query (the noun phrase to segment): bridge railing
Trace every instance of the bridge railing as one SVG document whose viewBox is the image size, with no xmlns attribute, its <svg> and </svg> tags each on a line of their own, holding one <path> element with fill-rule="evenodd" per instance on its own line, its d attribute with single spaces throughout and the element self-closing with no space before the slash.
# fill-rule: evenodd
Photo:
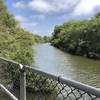
<svg viewBox="0 0 100 100">
<path fill-rule="evenodd" d="M 69 79 L 65 79 L 59 76 L 56 76 L 52 74 L 41 71 L 42 70 L 35 69 L 32 67 L 24 65 L 22 65 L 13 61 L 8 60 L 6 59 L 0 58 L 0 66 L 3 65 L 5 66 L 2 68 L 7 67 L 10 69 L 13 65 L 16 70 L 17 73 L 14 73 L 10 70 L 9 71 L 14 75 L 14 80 L 16 75 L 16 80 L 9 82 L 12 83 L 13 83 L 14 91 L 18 90 L 19 95 L 15 95 L 12 91 L 13 90 L 10 90 L 12 94 L 16 96 L 18 99 L 23 100 L 41 100 L 100 100 L 100 89 L 98 88 L 97 88 L 83 84 L 79 82 L 74 81 Z M 14 66 L 15 64 L 17 66 Z M 10 75 L 9 73 L 8 77 Z M 4 83 L 2 82 L 0 82 L 0 83 Z"/>
</svg>

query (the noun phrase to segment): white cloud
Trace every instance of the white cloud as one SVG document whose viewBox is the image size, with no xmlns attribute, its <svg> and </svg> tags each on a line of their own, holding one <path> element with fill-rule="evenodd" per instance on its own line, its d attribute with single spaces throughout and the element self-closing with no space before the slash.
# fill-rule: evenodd
<svg viewBox="0 0 100 100">
<path fill-rule="evenodd" d="M 73 15 L 76 16 L 93 14 L 98 7 L 99 12 L 100 10 L 100 0 L 30 0 L 32 1 L 28 1 L 27 4 L 25 1 L 21 1 L 17 2 L 14 4 L 12 5 L 17 8 L 22 8 L 29 9 L 43 13 L 51 13 L 55 12 L 53 13 L 57 12 L 62 13 L 60 12 L 65 12 L 67 13 L 68 11 L 72 12 L 73 10 Z"/>
<path fill-rule="evenodd" d="M 38 24 L 39 23 L 33 22 L 26 22 L 24 23 L 25 22 L 21 23 L 21 27 L 30 32 L 34 33 L 38 33 L 37 29 L 36 28 Z"/>
<path fill-rule="evenodd" d="M 39 23 L 31 21 L 29 18 L 26 18 L 20 15 L 16 15 L 15 18 L 17 20 L 20 22 L 21 27 L 27 29 L 27 30 L 32 32 L 38 24 Z"/>
<path fill-rule="evenodd" d="M 23 27 L 27 28 L 32 27 L 34 27 L 38 24 L 35 22 L 25 22 L 21 23 Z"/>
<path fill-rule="evenodd" d="M 37 19 L 42 20 L 46 19 L 46 16 L 42 14 L 38 14 L 40 15 L 33 15 L 29 17 L 32 19 Z"/>
<path fill-rule="evenodd" d="M 75 5 L 77 2 L 78 1 L 80 0 L 58 0 L 60 1 L 56 0 L 32 0 L 31 3 L 30 1 L 28 6 L 32 9 L 43 13 L 54 12 L 61 12 L 67 10 L 71 9 L 69 8 Z M 70 5 L 70 7 L 68 6 Z"/>
<path fill-rule="evenodd" d="M 17 2 L 14 4 L 14 7 L 19 8 L 29 8 L 35 11 L 41 12 L 44 13 L 57 12 L 61 12 L 66 11 L 66 12 L 71 9 L 72 9 L 72 7 L 76 5 L 79 0 L 32 0 L 27 3 L 27 4 L 24 2 L 23 1 Z"/>
<path fill-rule="evenodd" d="M 78 16 L 86 15 L 90 15 L 95 13 L 97 8 L 100 8 L 100 0 L 81 0 L 76 7 L 73 12 L 73 15 Z"/>
<path fill-rule="evenodd" d="M 27 19 L 25 17 L 18 15 L 16 15 L 15 18 L 17 20 L 20 22 L 27 22 Z"/>
<path fill-rule="evenodd" d="M 62 19 L 66 19 L 67 18 L 67 14 L 63 14 L 65 15 L 62 15 L 58 18 Z"/>
<path fill-rule="evenodd" d="M 14 2 L 13 7 L 18 8 L 25 8 L 26 6 L 25 2 L 24 1 L 20 1 L 15 3 Z"/>
<path fill-rule="evenodd" d="M 43 30 L 41 31 L 48 30 L 46 29 L 48 28 L 42 29 L 39 27 L 37 26 L 42 26 L 43 24 L 43 23 L 41 24 L 42 21 L 40 20 L 43 20 L 45 24 L 45 21 L 47 21 L 47 20 L 44 20 L 47 18 L 49 24 L 51 20 L 51 19 L 55 18 L 56 18 L 55 20 L 58 20 L 57 19 L 58 16 L 60 20 L 66 20 L 66 21 L 70 19 L 81 18 L 87 18 L 92 15 L 100 11 L 100 0 L 27 0 L 27 4 L 25 0 L 22 1 L 19 1 L 13 4 L 13 7 L 18 8 L 18 10 L 22 9 L 33 10 L 33 16 L 30 12 L 30 16 L 27 17 L 29 18 L 22 16 L 18 15 L 15 17 L 20 23 L 21 21 L 21 26 L 32 32 L 33 31 L 34 33 L 34 30 L 39 33 L 39 30 L 37 29 Z M 53 18 L 49 19 L 51 16 L 51 15 L 49 16 L 49 15 L 48 13 L 53 13 L 52 15 L 52 17 Z M 53 16 L 53 14 L 54 14 L 57 13 L 59 14 L 57 16 Z M 55 21 L 56 25 L 58 23 Z M 49 33 L 53 32 L 51 31 L 49 32 L 47 33 Z M 38 13 L 34 13 L 34 11 L 36 12 Z M 52 29 L 50 29 L 50 30 L 54 30 Z M 49 17 L 49 18 L 47 17 L 50 16 Z M 53 23 L 52 21 L 51 23 Z M 49 27 L 48 29 L 49 30 Z"/>
<path fill-rule="evenodd" d="M 29 7 L 34 10 L 36 10 L 42 12 L 43 11 L 48 12 L 51 8 L 49 4 L 43 0 L 31 0 L 33 1 L 29 2 Z"/>
</svg>

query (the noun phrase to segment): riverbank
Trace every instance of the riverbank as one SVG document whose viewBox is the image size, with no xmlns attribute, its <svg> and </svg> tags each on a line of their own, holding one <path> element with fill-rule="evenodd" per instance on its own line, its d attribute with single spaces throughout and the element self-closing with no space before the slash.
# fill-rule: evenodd
<svg viewBox="0 0 100 100">
<path fill-rule="evenodd" d="M 69 53 L 73 55 L 81 56 L 85 57 L 96 60 L 100 60 L 100 54 L 93 52 L 89 52 L 82 54 L 83 53 L 79 50 L 80 48 L 79 49 L 75 51 L 74 49 L 67 49 L 60 46 L 59 46 L 52 44 L 51 45 L 67 53 Z"/>
</svg>

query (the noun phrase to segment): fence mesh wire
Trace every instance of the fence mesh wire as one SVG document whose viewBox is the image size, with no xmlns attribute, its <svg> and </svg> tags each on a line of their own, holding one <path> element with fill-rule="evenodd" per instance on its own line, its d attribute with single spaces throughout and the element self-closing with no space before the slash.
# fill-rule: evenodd
<svg viewBox="0 0 100 100">
<path fill-rule="evenodd" d="M 25 69 L 26 75 L 26 80 L 27 96 L 27 100 L 100 100 L 100 97 L 95 96 L 97 95 L 91 95 L 93 94 L 89 93 L 86 92 L 71 86 L 67 84 L 65 84 L 59 80 L 59 76 L 57 81 L 56 79 L 55 81 L 55 78 L 49 77 L 48 76 L 48 75 L 42 73 L 36 72 L 29 68 L 27 68 Z M 20 91 L 19 91 L 20 89 L 20 84 L 19 86 L 20 79 L 19 81 L 20 72 L 19 65 L 13 63 L 0 60 L 0 83 L 4 85 L 8 90 L 18 98 L 19 98 Z M 0 98 L 3 98 L 1 99 L 0 100 L 11 100 L 4 92 L 0 90 Z"/>
<path fill-rule="evenodd" d="M 66 84 L 64 84 L 61 82 L 60 81 L 58 76 L 58 80 L 56 80 L 44 75 L 37 72 L 38 73 L 34 72 L 32 73 L 33 75 L 33 80 L 31 82 L 33 86 L 32 88 L 33 88 L 32 94 L 36 96 L 30 99 L 33 100 L 33 99 L 34 98 L 35 98 L 34 100 L 96 100 L 100 100 L 100 98 L 91 94 L 87 93 L 86 92 L 73 87 Z M 29 80 L 29 77 L 26 78 Z M 31 70 L 30 71 L 31 73 Z"/>
</svg>

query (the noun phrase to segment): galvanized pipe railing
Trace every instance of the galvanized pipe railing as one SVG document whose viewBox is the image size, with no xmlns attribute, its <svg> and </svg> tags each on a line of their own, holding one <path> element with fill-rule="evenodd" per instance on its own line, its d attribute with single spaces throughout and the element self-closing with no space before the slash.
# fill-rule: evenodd
<svg viewBox="0 0 100 100">
<path fill-rule="evenodd" d="M 1 84 L 0 85 L 0 89 L 4 92 L 13 100 L 18 100 L 14 95 Z"/>
<path fill-rule="evenodd" d="M 81 99 L 78 98 L 83 98 L 82 100 L 87 100 L 89 99 L 83 99 L 87 97 L 83 97 L 85 93 L 89 95 L 91 99 L 92 100 L 96 100 L 98 97 L 99 99 L 97 99 L 98 100 L 100 100 L 100 95 L 100 89 L 98 88 L 93 87 L 88 85 L 86 85 L 82 83 L 68 79 L 65 79 L 55 75 L 41 71 L 42 70 L 35 69 L 32 67 L 26 65 L 22 65 L 14 61 L 6 59 L 0 57 L 0 60 L 13 63 L 14 64 L 20 65 L 19 66 L 21 70 L 20 79 L 20 100 L 26 100 L 26 70 L 31 70 L 32 72 L 37 74 L 38 76 L 39 74 L 39 77 L 44 77 L 51 80 L 55 81 L 57 83 L 55 87 L 59 86 L 57 85 L 60 84 L 62 88 L 57 95 L 60 93 L 63 94 L 62 91 L 65 90 L 67 94 L 68 97 L 71 93 L 75 96 L 76 99 L 69 99 L 72 100 L 81 100 Z M 76 89 L 79 93 L 81 97 L 77 97 L 74 92 Z M 70 89 L 72 91 L 67 93 L 66 87 L 68 86 Z M 68 98 L 63 96 L 63 100 L 67 99 L 65 98 Z M 92 95 L 96 97 L 94 99 L 94 97 L 90 96 Z M 81 91 L 85 92 L 83 93 L 79 92 Z M 40 79 L 42 78 L 38 78 Z M 53 100 L 55 100 L 54 98 Z M 73 88 L 75 89 L 72 89 Z"/>
</svg>

